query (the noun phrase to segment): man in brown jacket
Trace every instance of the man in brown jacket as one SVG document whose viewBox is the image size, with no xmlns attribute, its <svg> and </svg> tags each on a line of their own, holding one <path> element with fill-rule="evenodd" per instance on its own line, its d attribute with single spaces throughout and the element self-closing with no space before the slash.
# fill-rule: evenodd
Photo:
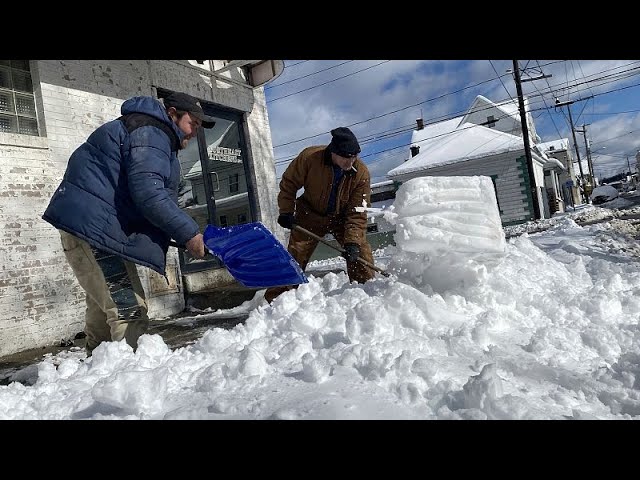
<svg viewBox="0 0 640 480">
<path fill-rule="evenodd" d="M 330 232 L 345 251 L 343 255 L 347 263 L 347 271 L 350 281 L 365 282 L 373 277 L 375 272 L 357 261 L 358 256 L 373 264 L 372 251 L 366 237 L 367 216 L 365 211 L 357 212 L 356 207 L 370 207 L 370 175 L 367 167 L 357 155 L 361 150 L 355 135 L 347 127 L 338 127 L 331 131 L 332 139 L 329 145 L 307 147 L 291 162 L 282 176 L 278 197 L 279 215 L 278 222 L 283 228 L 292 229 L 289 240 L 288 250 L 304 271 L 317 245 L 318 241 L 291 227 L 297 224 L 322 238 Z M 296 287 L 291 286 L 269 288 L 265 293 L 265 298 L 269 303 L 281 293 Z M 296 199 L 296 193 L 304 187 L 302 195 Z"/>
</svg>

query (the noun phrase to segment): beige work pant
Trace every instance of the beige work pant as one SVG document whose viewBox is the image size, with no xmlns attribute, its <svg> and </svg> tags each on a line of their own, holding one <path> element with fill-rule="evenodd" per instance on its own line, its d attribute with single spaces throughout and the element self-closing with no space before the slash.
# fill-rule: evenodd
<svg viewBox="0 0 640 480">
<path fill-rule="evenodd" d="M 95 250 L 85 241 L 60 229 L 61 241 L 65 255 L 79 283 L 86 293 L 86 308 L 85 319 L 86 349 L 88 356 L 103 341 L 119 341 L 124 338 L 129 345 L 136 349 L 138 339 L 147 329 L 149 325 L 145 295 L 135 264 L 114 255 L 104 255 L 105 260 L 97 260 Z"/>
</svg>

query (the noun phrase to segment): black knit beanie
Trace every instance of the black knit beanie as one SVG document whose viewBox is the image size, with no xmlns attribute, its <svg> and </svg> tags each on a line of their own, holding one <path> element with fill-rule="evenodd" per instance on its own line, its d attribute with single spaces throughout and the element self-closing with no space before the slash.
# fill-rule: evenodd
<svg viewBox="0 0 640 480">
<path fill-rule="evenodd" d="M 354 134 L 346 127 L 339 127 L 331 130 L 332 139 L 329 145 L 329 150 L 334 153 L 343 157 L 352 157 L 357 155 L 361 150 L 358 142 Z"/>
</svg>

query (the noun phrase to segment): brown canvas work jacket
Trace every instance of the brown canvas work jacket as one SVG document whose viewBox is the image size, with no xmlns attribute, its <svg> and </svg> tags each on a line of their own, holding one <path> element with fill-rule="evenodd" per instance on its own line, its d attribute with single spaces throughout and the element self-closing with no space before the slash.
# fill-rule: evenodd
<svg viewBox="0 0 640 480">
<path fill-rule="evenodd" d="M 344 226 L 344 243 L 362 244 L 365 240 L 367 221 L 366 212 L 356 212 L 355 207 L 370 207 L 370 172 L 359 156 L 354 163 L 356 173 L 352 170 L 345 172 L 338 186 L 336 197 L 335 212 L 326 212 L 334 176 L 331 154 L 325 146 L 312 146 L 304 149 L 289 165 L 281 178 L 278 199 L 279 213 L 295 212 L 296 222 L 305 228 L 315 227 Z M 304 188 L 302 195 L 296 200 L 297 191 Z"/>
</svg>

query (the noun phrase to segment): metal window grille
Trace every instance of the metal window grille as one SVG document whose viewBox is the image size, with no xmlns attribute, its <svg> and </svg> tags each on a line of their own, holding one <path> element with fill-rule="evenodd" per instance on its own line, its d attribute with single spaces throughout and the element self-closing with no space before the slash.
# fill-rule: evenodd
<svg viewBox="0 0 640 480">
<path fill-rule="evenodd" d="M 30 69 L 28 60 L 0 60 L 0 133 L 14 133 L 26 135 L 39 136 L 34 93 Z"/>
</svg>

